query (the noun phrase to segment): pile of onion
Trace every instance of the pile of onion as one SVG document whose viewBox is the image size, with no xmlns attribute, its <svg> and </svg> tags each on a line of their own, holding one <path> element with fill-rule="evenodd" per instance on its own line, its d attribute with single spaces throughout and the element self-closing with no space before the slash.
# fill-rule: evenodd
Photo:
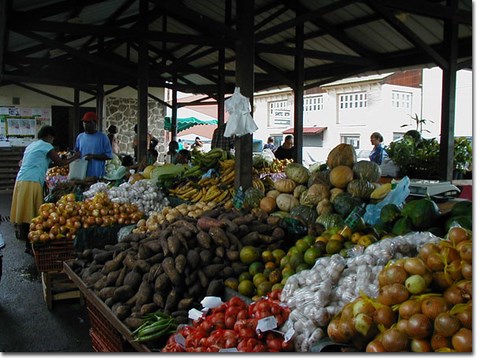
<svg viewBox="0 0 480 360">
<path fill-rule="evenodd" d="M 38 216 L 31 220 L 28 237 L 32 243 L 41 242 L 46 242 L 65 238 L 68 240 L 73 240 L 78 229 L 94 226 L 108 227 L 117 224 L 134 224 L 143 218 L 144 214 L 138 210 L 137 205 L 111 202 L 105 193 L 98 193 L 94 198 L 81 202 L 75 202 L 75 194 L 71 193 L 63 196 L 57 203 L 45 203 L 40 206 Z"/>
</svg>

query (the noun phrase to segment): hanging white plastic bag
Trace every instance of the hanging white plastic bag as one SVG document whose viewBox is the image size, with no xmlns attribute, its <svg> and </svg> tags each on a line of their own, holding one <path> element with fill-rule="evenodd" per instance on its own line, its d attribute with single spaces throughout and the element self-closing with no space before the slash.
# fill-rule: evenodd
<svg viewBox="0 0 480 360">
<path fill-rule="evenodd" d="M 226 125 L 224 135 L 225 137 L 238 136 L 242 136 L 246 134 L 253 134 L 258 128 L 251 115 L 251 109 L 249 99 L 240 93 L 240 88 L 236 87 L 231 98 L 225 101 L 225 108 L 229 115 L 229 119 Z"/>
<path fill-rule="evenodd" d="M 72 161 L 69 165 L 69 172 L 67 178 L 69 180 L 75 179 L 78 180 L 84 180 L 86 176 L 88 163 L 88 160 L 84 159 L 79 159 Z"/>
</svg>

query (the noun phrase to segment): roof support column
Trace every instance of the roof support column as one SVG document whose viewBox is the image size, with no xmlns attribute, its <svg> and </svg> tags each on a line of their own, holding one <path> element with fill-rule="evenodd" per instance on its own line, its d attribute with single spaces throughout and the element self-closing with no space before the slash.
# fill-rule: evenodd
<svg viewBox="0 0 480 360">
<path fill-rule="evenodd" d="M 304 25 L 303 22 L 296 25 L 295 30 L 296 49 L 295 62 L 295 72 L 296 74 L 294 94 L 294 133 L 295 161 L 301 165 L 303 161 L 303 105 L 304 83 Z"/>
<path fill-rule="evenodd" d="M 439 174 L 441 180 L 449 181 L 453 180 L 454 163 L 454 135 L 455 113 L 455 101 L 456 79 L 458 52 L 458 23 L 454 17 L 445 20 L 444 29 L 444 39 L 448 53 L 445 56 L 447 60 L 447 64 L 446 68 L 442 68 L 443 72 L 442 85 L 442 99 L 441 122 L 440 151 L 440 158 L 444 161 L 440 161 Z M 458 6 L 458 0 L 450 0 L 446 2 L 451 8 L 451 14 L 456 13 Z"/>
<path fill-rule="evenodd" d="M 225 121 L 225 111 L 224 107 L 225 101 L 225 48 L 219 48 L 218 61 L 218 90 L 217 105 L 218 103 L 217 112 L 217 116 L 218 122 L 217 126 L 221 126 Z M 232 0 L 225 1 L 225 24 L 230 26 L 231 22 L 231 16 Z"/>
<path fill-rule="evenodd" d="M 98 129 L 101 131 L 103 129 L 104 123 L 104 118 L 103 120 L 104 112 L 104 97 L 105 97 L 103 84 L 100 80 L 97 84 L 96 106 L 96 112 L 99 120 L 98 121 Z"/>
<path fill-rule="evenodd" d="M 74 150 L 76 138 L 80 132 L 80 91 L 77 87 L 75 88 L 74 89 L 74 95 L 73 122 L 71 129 L 72 129 L 72 137 L 74 144 L 70 147 Z"/>
<path fill-rule="evenodd" d="M 171 125 L 170 129 L 171 135 L 171 140 L 176 140 L 177 138 L 177 118 L 178 106 L 177 85 L 177 78 L 175 75 L 173 79 L 172 92 L 172 110 Z"/>
<path fill-rule="evenodd" d="M 137 162 L 146 157 L 148 144 L 147 143 L 148 119 L 148 86 L 149 66 L 146 34 L 148 30 L 148 22 L 146 21 L 148 13 L 148 0 L 140 0 L 139 5 L 139 18 L 141 22 L 141 31 L 143 31 L 146 36 L 140 36 L 138 54 L 138 89 L 137 93 L 138 99 L 138 110 L 137 114 L 138 134 L 137 152 L 138 156 Z"/>
<path fill-rule="evenodd" d="M 254 71 L 254 0 L 237 0 L 236 4 L 237 12 L 237 27 L 239 34 L 239 39 L 236 44 L 236 86 L 240 87 L 241 94 L 249 99 L 253 110 Z M 247 134 L 235 139 L 235 188 L 241 187 L 245 190 L 252 186 L 252 164 L 253 134 Z"/>
</svg>

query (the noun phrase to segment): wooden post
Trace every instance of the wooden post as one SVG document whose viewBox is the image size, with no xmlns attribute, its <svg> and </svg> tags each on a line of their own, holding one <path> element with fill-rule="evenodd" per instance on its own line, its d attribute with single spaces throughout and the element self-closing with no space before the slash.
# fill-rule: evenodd
<svg viewBox="0 0 480 360">
<path fill-rule="evenodd" d="M 296 77 L 294 93 L 294 133 L 295 161 L 301 165 L 303 161 L 303 105 L 304 83 L 304 26 L 303 22 L 296 26 L 295 30 L 296 42 L 295 69 Z"/>
<path fill-rule="evenodd" d="M 148 84 L 149 70 L 148 53 L 146 36 L 141 36 L 139 41 L 138 80 L 138 116 L 137 120 L 138 128 L 138 138 L 137 151 L 138 157 L 137 162 L 146 157 L 148 144 L 147 143 L 148 119 Z M 139 5 L 139 9 L 140 19 L 143 19 L 142 24 L 142 31 L 146 33 L 148 30 L 148 22 L 145 20 L 148 13 L 148 0 L 140 0 Z"/>
</svg>

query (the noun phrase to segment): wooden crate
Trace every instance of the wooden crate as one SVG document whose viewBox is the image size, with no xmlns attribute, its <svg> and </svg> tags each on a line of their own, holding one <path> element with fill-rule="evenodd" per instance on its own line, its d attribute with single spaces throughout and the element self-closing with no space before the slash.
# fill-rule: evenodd
<svg viewBox="0 0 480 360">
<path fill-rule="evenodd" d="M 79 299 L 83 301 L 81 294 L 78 288 L 69 278 L 66 274 L 62 273 L 52 273 L 42 272 L 41 275 L 43 292 L 43 296 L 49 310 L 51 310 L 53 306 L 53 302 L 58 300 L 75 299 Z"/>
<path fill-rule="evenodd" d="M 123 336 L 112 326 L 108 320 L 94 304 L 87 299 L 86 302 L 87 308 L 91 326 L 90 334 L 94 351 L 103 352 L 124 352 L 124 343 Z"/>
<path fill-rule="evenodd" d="M 44 243 L 34 243 L 32 247 L 34 254 L 36 266 L 39 272 L 63 272 L 63 262 L 70 259 L 74 259 L 76 256 L 76 252 L 72 240 L 62 239 L 60 240 L 55 240 Z"/>
</svg>

